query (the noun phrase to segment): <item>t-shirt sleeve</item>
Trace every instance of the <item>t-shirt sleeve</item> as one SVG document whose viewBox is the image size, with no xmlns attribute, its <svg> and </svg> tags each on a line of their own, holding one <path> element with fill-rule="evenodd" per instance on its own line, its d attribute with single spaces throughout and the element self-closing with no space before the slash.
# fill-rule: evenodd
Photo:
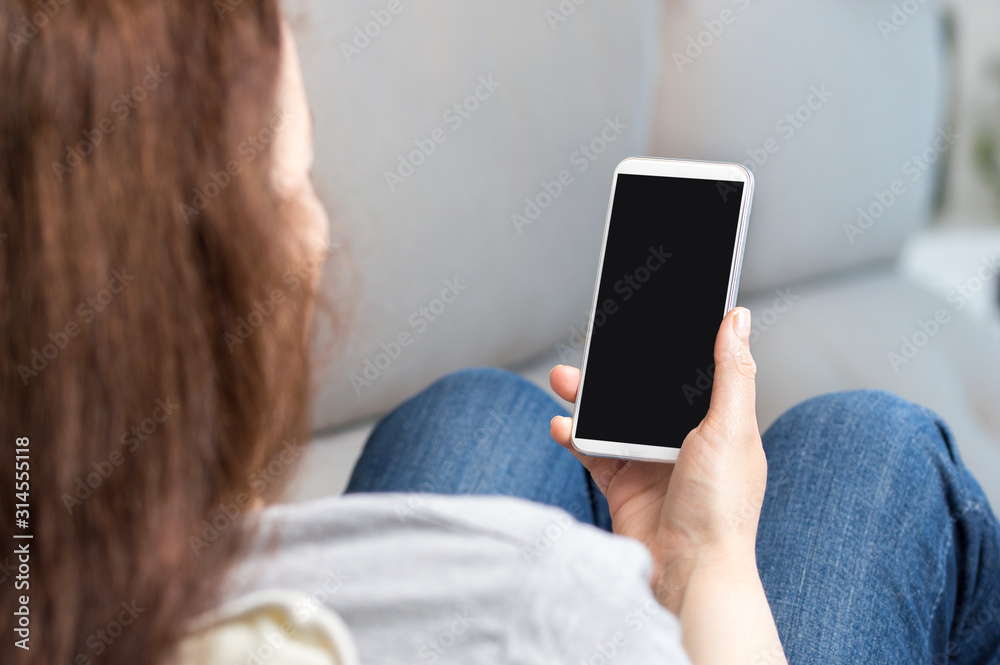
<svg viewBox="0 0 1000 665">
<path fill-rule="evenodd" d="M 356 649 L 348 630 L 339 617 L 327 608 L 315 606 L 306 614 L 293 610 L 302 605 L 303 597 L 299 594 L 287 591 L 266 591 L 252 594 L 226 604 L 199 620 L 191 632 L 176 648 L 168 665 L 214 665 L 239 662 L 256 663 L 266 662 L 270 665 L 359 665 Z"/>
<path fill-rule="evenodd" d="M 516 587 L 524 610 L 517 618 L 517 629 L 533 653 L 525 655 L 525 662 L 536 662 L 539 655 L 548 654 L 557 662 L 586 664 L 618 662 L 631 664 L 686 665 L 690 662 L 682 646 L 679 621 L 657 601 L 651 590 L 652 558 L 645 546 L 638 541 L 608 533 L 593 526 L 583 524 L 561 509 L 508 499 L 509 504 L 483 502 L 470 521 L 468 507 L 452 501 L 430 505 L 430 509 L 455 522 L 479 529 L 484 523 L 504 532 L 517 534 L 518 557 L 525 583 Z M 510 653 L 518 663 L 520 654 Z"/>
</svg>

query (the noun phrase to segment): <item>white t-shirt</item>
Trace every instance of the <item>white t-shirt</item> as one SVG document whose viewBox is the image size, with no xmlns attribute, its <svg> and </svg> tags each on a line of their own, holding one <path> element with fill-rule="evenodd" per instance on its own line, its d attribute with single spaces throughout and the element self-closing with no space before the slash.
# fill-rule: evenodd
<svg viewBox="0 0 1000 665">
<path fill-rule="evenodd" d="M 226 589 L 228 603 L 203 622 L 182 647 L 183 662 L 263 665 L 382 664 L 568 663 L 589 665 L 626 664 L 688 665 L 676 618 L 658 604 L 650 589 L 651 555 L 641 543 L 582 524 L 562 510 L 510 497 L 456 496 L 407 494 L 353 494 L 310 502 L 270 507 L 261 513 L 261 530 L 254 552 L 231 573 Z"/>
</svg>

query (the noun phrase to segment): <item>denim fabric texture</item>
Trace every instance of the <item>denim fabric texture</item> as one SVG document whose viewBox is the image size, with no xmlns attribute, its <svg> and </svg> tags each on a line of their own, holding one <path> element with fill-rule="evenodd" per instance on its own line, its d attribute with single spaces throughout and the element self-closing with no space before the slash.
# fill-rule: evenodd
<svg viewBox="0 0 1000 665">
<path fill-rule="evenodd" d="M 813 398 L 787 411 L 762 437 L 768 461 L 768 482 L 757 537 L 758 566 L 789 663 L 943 664 L 1000 665 L 1000 526 L 975 478 L 964 466 L 948 428 L 933 412 L 882 391 L 854 391 Z M 509 495 L 559 507 L 583 522 L 611 531 L 607 503 L 579 462 L 548 436 L 551 417 L 570 413 L 538 387 L 511 372 L 489 368 L 473 368 L 449 374 L 397 408 L 375 427 L 353 473 L 347 492 L 407 492 L 437 494 Z"/>
</svg>

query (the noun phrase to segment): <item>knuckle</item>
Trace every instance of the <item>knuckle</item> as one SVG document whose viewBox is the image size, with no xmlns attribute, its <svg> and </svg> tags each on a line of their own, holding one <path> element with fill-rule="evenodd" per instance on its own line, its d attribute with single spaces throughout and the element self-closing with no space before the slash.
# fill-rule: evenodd
<svg viewBox="0 0 1000 665">
<path fill-rule="evenodd" d="M 741 349 L 736 352 L 734 359 L 734 367 L 738 374 L 743 378 L 750 380 L 755 380 L 757 368 L 756 363 L 749 351 L 745 349 Z"/>
</svg>

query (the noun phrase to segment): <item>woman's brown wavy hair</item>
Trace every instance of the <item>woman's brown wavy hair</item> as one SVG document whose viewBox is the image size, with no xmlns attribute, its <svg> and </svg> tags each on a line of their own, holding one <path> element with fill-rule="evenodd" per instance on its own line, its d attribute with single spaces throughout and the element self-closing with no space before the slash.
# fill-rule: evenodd
<svg viewBox="0 0 1000 665">
<path fill-rule="evenodd" d="M 291 226 L 294 209 L 277 197 L 271 184 L 270 129 L 282 116 L 275 97 L 281 62 L 282 32 L 277 0 L 0 0 L 0 315 L 0 405 L 2 545 L 0 580 L 0 663 L 160 663 L 191 620 L 217 600 L 224 572 L 240 553 L 249 535 L 238 519 L 253 497 L 279 489 L 253 474 L 278 458 L 284 442 L 305 442 L 308 371 L 307 329 L 311 287 L 299 268 L 307 253 Z M 22 595 L 29 597 L 30 652 L 15 646 Z M 27 587 L 19 583 L 15 548 L 29 544 Z M 27 493 L 15 498 L 15 481 L 28 482 Z M 15 466 L 16 451 L 26 452 L 28 465 Z"/>
</svg>

